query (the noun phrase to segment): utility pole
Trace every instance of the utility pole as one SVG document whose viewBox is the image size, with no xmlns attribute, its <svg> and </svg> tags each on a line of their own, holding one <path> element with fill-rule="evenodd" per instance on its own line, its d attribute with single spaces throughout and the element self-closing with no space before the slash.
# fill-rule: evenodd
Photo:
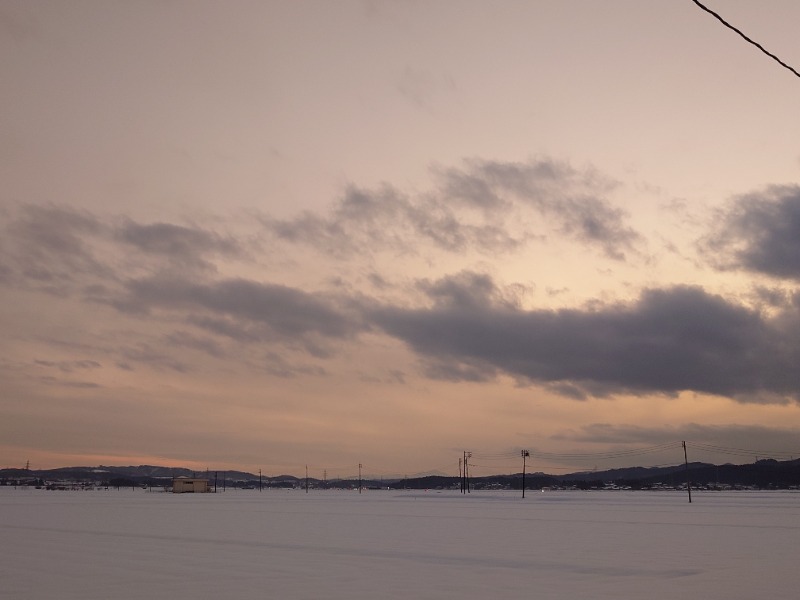
<svg viewBox="0 0 800 600">
<path fill-rule="evenodd" d="M 525 483 L 526 465 L 526 460 L 530 455 L 528 450 L 521 450 L 521 455 L 523 459 L 522 482 L 522 497 L 524 500 L 525 496 L 526 482 Z"/>
<path fill-rule="evenodd" d="M 686 444 L 685 440 L 682 443 L 684 452 L 685 460 L 685 464 L 687 480 L 687 484 L 688 498 L 689 503 L 692 503 L 691 492 L 691 483 L 689 475 L 688 458 Z"/>
<path fill-rule="evenodd" d="M 261 493 L 262 489 L 262 471 L 263 470 L 259 469 L 259 490 Z"/>
<path fill-rule="evenodd" d="M 464 452 L 464 484 L 466 487 L 468 495 L 470 493 L 469 486 L 469 459 L 472 458 L 472 452 Z"/>
<path fill-rule="evenodd" d="M 305 489 L 306 493 L 308 493 L 309 487 L 308 470 L 308 466 L 306 465 L 305 465 Z"/>
<path fill-rule="evenodd" d="M 467 481 L 466 465 L 467 461 L 467 452 L 463 450 L 463 457 L 461 460 L 462 467 L 461 472 L 462 473 L 461 480 L 461 493 L 466 495 Z"/>
<path fill-rule="evenodd" d="M 360 463 L 358 464 L 359 472 L 359 483 L 358 488 L 360 494 L 362 491 L 362 479 L 361 470 L 363 465 Z"/>
<path fill-rule="evenodd" d="M 460 487 L 460 491 L 462 494 L 465 493 L 464 484 L 464 478 L 462 466 L 463 466 L 463 458 L 459 457 L 459 469 Z"/>
</svg>

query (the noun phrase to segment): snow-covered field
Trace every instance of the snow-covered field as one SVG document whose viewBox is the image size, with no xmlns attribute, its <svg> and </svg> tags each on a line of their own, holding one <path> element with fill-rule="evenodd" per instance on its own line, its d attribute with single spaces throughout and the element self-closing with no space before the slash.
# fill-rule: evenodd
<svg viewBox="0 0 800 600">
<path fill-rule="evenodd" d="M 475 492 L 464 497 L 457 492 L 391 491 L 228 491 L 216 494 L 178 495 L 140 490 L 64 491 L 0 488 L 0 599 L 94 599 L 187 598 L 354 599 L 369 598 L 538 599 L 796 599 L 800 593 L 800 492 L 695 492 L 692 505 L 681 492 L 528 492 L 524 501 L 518 492 Z"/>
</svg>

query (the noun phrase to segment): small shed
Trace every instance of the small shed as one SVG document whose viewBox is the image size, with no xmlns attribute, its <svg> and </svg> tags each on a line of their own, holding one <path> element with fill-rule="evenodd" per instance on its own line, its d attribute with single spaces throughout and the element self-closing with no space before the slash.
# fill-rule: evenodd
<svg viewBox="0 0 800 600">
<path fill-rule="evenodd" d="M 173 493 L 207 493 L 211 491 L 209 484 L 209 480 L 204 478 L 191 478 L 183 476 L 179 477 L 173 478 L 172 489 Z"/>
</svg>

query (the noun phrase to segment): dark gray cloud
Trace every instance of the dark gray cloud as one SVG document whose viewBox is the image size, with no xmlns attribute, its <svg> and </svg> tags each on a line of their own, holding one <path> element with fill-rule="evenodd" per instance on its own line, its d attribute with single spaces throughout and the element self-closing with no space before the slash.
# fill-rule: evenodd
<svg viewBox="0 0 800 600">
<path fill-rule="evenodd" d="M 77 370 L 81 370 L 101 368 L 102 365 L 96 361 L 87 359 L 79 360 L 68 360 L 54 361 L 38 359 L 33 362 L 39 366 L 56 368 L 62 372 L 66 373 L 70 373 Z"/>
<path fill-rule="evenodd" d="M 793 301 L 793 294 L 786 289 L 754 285 L 751 292 L 752 297 L 755 303 L 762 306 L 776 308 L 786 308 L 790 307 Z"/>
<path fill-rule="evenodd" d="M 173 353 L 166 352 L 145 341 L 119 346 L 116 351 L 123 359 L 120 363 L 119 367 L 130 371 L 130 362 L 146 365 L 157 370 L 162 369 L 167 369 L 181 373 L 186 373 L 192 371 L 189 364 L 175 357 Z"/>
<path fill-rule="evenodd" d="M 327 375 L 325 369 L 318 365 L 291 359 L 271 350 L 262 353 L 256 352 L 240 352 L 241 348 L 240 344 L 226 345 L 220 342 L 219 338 L 201 335 L 185 330 L 177 330 L 163 336 L 164 341 L 172 348 L 178 351 L 186 349 L 204 353 L 216 359 L 230 359 L 235 357 L 236 361 L 245 362 L 254 370 L 261 371 L 280 378 L 293 378 L 297 376 L 310 376 L 319 377 Z M 240 342 L 236 331 L 215 329 L 213 322 L 191 319 L 187 319 L 198 327 L 204 328 L 221 337 L 228 337 Z M 257 337 L 252 337 L 245 340 L 249 343 L 263 341 Z M 304 350 L 312 356 L 317 356 L 306 344 Z"/>
<path fill-rule="evenodd" d="M 44 384 L 58 387 L 84 389 L 98 389 L 103 387 L 95 382 L 66 380 L 54 377 L 45 376 L 39 378 L 39 381 Z"/>
<path fill-rule="evenodd" d="M 311 212 L 307 212 L 296 218 L 288 220 L 264 220 L 265 225 L 281 239 L 289 242 L 309 244 L 335 256 L 343 256 L 359 251 L 366 246 L 395 248 L 402 245 L 402 233 L 400 229 L 406 220 L 404 216 L 410 209 L 409 201 L 391 187 L 385 186 L 378 190 L 368 191 L 351 186 L 339 200 L 327 217 Z"/>
<path fill-rule="evenodd" d="M 692 286 L 646 291 L 631 305 L 612 305 L 582 310 L 524 310 L 490 299 L 498 293 L 490 289 L 486 279 L 476 276 L 472 281 L 447 279 L 435 284 L 426 284 L 434 304 L 429 308 L 377 307 L 370 311 L 375 324 L 405 343 L 426 359 L 426 368 L 438 378 L 480 380 L 500 371 L 525 380 L 549 384 L 555 390 L 573 397 L 622 393 L 646 394 L 657 393 L 672 394 L 687 390 L 728 396 L 744 401 L 783 401 L 787 398 L 800 399 L 800 376 L 796 368 L 800 355 L 800 315 L 795 307 L 770 318 Z M 442 290 L 448 290 L 443 303 Z"/>
<path fill-rule="evenodd" d="M 578 170 L 565 163 L 549 160 L 514 163 L 475 160 L 467 162 L 463 168 L 435 169 L 436 189 L 409 196 L 388 185 L 372 191 L 351 186 L 326 215 L 308 212 L 289 220 L 263 219 L 266 228 L 281 240 L 310 245 L 327 253 L 342 256 L 355 252 L 387 249 L 399 252 L 415 252 L 422 241 L 447 252 L 473 251 L 493 255 L 517 251 L 532 238 L 559 235 L 599 249 L 609 258 L 621 260 L 642 241 L 641 236 L 625 223 L 625 214 L 603 198 L 615 185 L 593 170 Z M 540 223 L 537 231 L 525 230 L 520 224 L 524 214 L 533 215 Z"/>
<path fill-rule="evenodd" d="M 89 240 L 103 234 L 105 228 L 101 222 L 89 213 L 55 205 L 28 205 L 21 208 L 6 224 L 3 248 L 6 262 L 4 269 L 6 281 L 10 283 L 18 282 L 27 286 L 59 294 L 72 287 L 75 282 L 88 275 L 109 277 L 113 274 L 98 256 Z"/>
<path fill-rule="evenodd" d="M 497 377 L 499 370 L 486 362 L 477 360 L 470 361 L 469 359 L 450 360 L 446 357 L 433 358 L 423 363 L 422 368 L 423 374 L 430 379 L 455 383 L 460 382 L 483 383 L 491 381 Z"/>
<path fill-rule="evenodd" d="M 0 284 L 19 286 L 60 295 L 82 292 L 85 297 L 104 302 L 124 280 L 123 271 L 184 273 L 189 270 L 215 271 L 214 258 L 246 258 L 246 253 L 240 242 L 207 229 L 166 223 L 141 224 L 125 218 L 120 225 L 113 225 L 91 213 L 57 205 L 23 205 L 7 210 L 4 215 L 3 234 L 0 238 Z"/>
<path fill-rule="evenodd" d="M 742 269 L 775 277 L 796 280 L 800 279 L 800 186 L 773 186 L 761 191 L 741 196 L 735 199 L 727 209 L 719 214 L 711 234 L 701 241 L 701 248 L 708 260 L 720 269 Z"/>
<path fill-rule="evenodd" d="M 280 285 L 232 278 L 213 280 L 216 258 L 247 259 L 247 253 L 240 242 L 200 227 L 163 223 L 141 224 L 126 218 L 115 222 L 66 207 L 31 205 L 3 210 L 5 235 L 0 236 L 0 284 L 47 292 L 59 297 L 76 296 L 91 304 L 112 306 L 134 319 L 165 320 L 181 328 L 156 340 L 145 340 L 145 332 L 130 335 L 130 342 L 120 348 L 106 348 L 119 364 L 131 369 L 138 364 L 187 372 L 191 364 L 157 349 L 159 342 L 174 349 L 193 349 L 221 359 L 228 356 L 223 337 L 241 343 L 276 343 L 318 358 L 330 357 L 334 341 L 352 337 L 363 327 L 356 312 L 333 298 Z M 281 365 L 277 372 L 316 372 L 314 366 Z M 345 210 L 358 211 L 364 208 L 360 198 L 352 198 Z M 58 368 L 78 368 L 62 362 Z"/>
<path fill-rule="evenodd" d="M 181 310 L 186 317 L 186 321 L 215 333 L 241 341 L 258 341 L 279 340 L 301 343 L 310 354 L 321 356 L 326 354 L 324 347 L 315 341 L 345 339 L 355 335 L 364 327 L 355 314 L 337 306 L 332 299 L 277 284 L 259 283 L 242 279 L 231 279 L 208 283 L 201 283 L 173 278 L 152 277 L 130 281 L 127 286 L 127 294 L 119 304 L 123 307 L 134 307 L 138 310 Z"/>
<path fill-rule="evenodd" d="M 204 257 L 209 254 L 236 257 L 243 254 L 239 243 L 230 237 L 223 237 L 213 232 L 197 228 L 192 228 L 168 223 L 140 224 L 127 219 L 116 232 L 117 238 L 142 252 L 176 264 L 182 267 L 210 269 L 214 267 Z"/>
<path fill-rule="evenodd" d="M 464 169 L 452 168 L 441 170 L 439 175 L 445 197 L 487 211 L 505 211 L 517 203 L 531 208 L 555 224 L 558 232 L 588 245 L 599 247 L 610 259 L 621 260 L 642 241 L 641 236 L 625 223 L 625 212 L 610 204 L 604 197 L 616 184 L 592 169 L 578 170 L 567 163 L 546 159 L 521 163 L 476 160 L 468 162 Z"/>
<path fill-rule="evenodd" d="M 457 275 L 445 277 L 433 282 L 426 280 L 419 283 L 419 287 L 432 299 L 437 307 L 469 308 L 486 308 L 490 307 L 497 293 L 497 289 L 492 278 L 485 274 L 470 272 L 463 272 Z"/>
<path fill-rule="evenodd" d="M 467 222 L 448 204 L 432 196 L 422 201 L 413 202 L 394 188 L 386 185 L 377 190 L 365 190 L 353 186 L 349 187 L 327 216 L 307 212 L 293 219 L 285 220 L 262 219 L 264 224 L 276 237 L 285 241 L 310 245 L 328 254 L 340 257 L 366 251 L 387 250 L 398 253 L 415 253 L 420 242 L 427 242 L 440 249 L 453 252 L 471 249 L 486 253 L 505 252 L 518 247 L 523 242 L 508 233 L 500 224 L 483 222 L 473 223 Z"/>
<path fill-rule="evenodd" d="M 434 281 L 425 279 L 418 282 L 417 287 L 429 297 L 437 308 L 450 309 L 488 309 L 494 306 L 503 306 L 508 309 L 519 305 L 519 295 L 523 290 L 516 286 L 504 289 L 499 289 L 490 275 L 468 271 L 463 271 L 454 275 L 446 276 Z"/>
<path fill-rule="evenodd" d="M 696 452 L 701 449 L 708 453 L 713 452 L 715 447 L 721 449 L 719 453 L 735 456 L 737 449 L 749 449 L 741 453 L 751 455 L 757 452 L 764 458 L 770 457 L 770 450 L 777 453 L 796 452 L 800 455 L 796 431 L 792 429 L 745 424 L 709 425 L 690 423 L 678 426 L 655 426 L 619 425 L 604 423 L 594 423 L 575 430 L 561 432 L 552 436 L 552 440 L 622 445 L 632 444 L 661 445 L 681 440 L 690 441 L 693 447 L 694 460 L 700 460 Z"/>
<path fill-rule="evenodd" d="M 41 368 L 58 369 L 59 372 L 72 374 L 104 368 L 112 361 L 114 367 L 131 372 L 141 365 L 160 370 L 166 369 L 181 372 L 191 371 L 190 365 L 176 357 L 174 351 L 165 349 L 164 341 L 176 345 L 169 335 L 152 338 L 138 332 L 126 330 L 118 332 L 93 335 L 91 341 L 76 341 L 72 338 L 46 337 L 36 337 L 35 340 L 62 354 L 103 357 L 110 362 L 103 363 L 89 358 L 66 360 L 35 359 L 34 365 Z"/>
<path fill-rule="evenodd" d="M 290 361 L 285 357 L 275 352 L 267 352 L 260 362 L 255 365 L 257 369 L 274 376 L 286 379 L 290 379 L 301 376 L 323 377 L 327 375 L 326 371 L 322 366 L 300 362 L 298 363 Z"/>
<path fill-rule="evenodd" d="M 196 350 L 207 354 L 215 358 L 222 358 L 226 356 L 225 350 L 217 340 L 204 336 L 199 336 L 187 331 L 179 330 L 165 335 L 165 341 L 170 345 L 174 347 Z"/>
<path fill-rule="evenodd" d="M 189 324 L 219 336 L 225 337 L 241 343 L 255 343 L 260 341 L 265 337 L 258 326 L 248 321 L 242 321 L 226 315 L 215 315 L 191 313 L 185 316 L 185 321 Z"/>
</svg>

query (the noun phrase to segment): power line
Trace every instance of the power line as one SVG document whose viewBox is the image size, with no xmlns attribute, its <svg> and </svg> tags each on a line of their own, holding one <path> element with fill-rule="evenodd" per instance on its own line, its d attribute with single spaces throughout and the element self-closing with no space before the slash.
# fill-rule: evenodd
<svg viewBox="0 0 800 600">
<path fill-rule="evenodd" d="M 749 43 L 755 46 L 768 56 L 775 60 L 782 66 L 790 71 L 799 78 L 800 76 L 800 72 L 799 72 L 772 53 L 766 50 L 762 45 L 748 37 L 740 30 L 723 19 L 719 14 L 705 6 L 697 0 L 692 0 L 696 5 L 716 18 L 725 26 L 738 34 Z"/>
<path fill-rule="evenodd" d="M 617 448 L 612 450 L 591 452 L 551 452 L 523 449 L 492 451 L 489 447 L 484 451 L 464 451 L 459 461 L 459 475 L 463 493 L 470 493 L 469 477 L 471 468 L 516 471 L 521 452 L 527 452 L 525 459 L 538 459 L 538 463 L 523 461 L 523 470 L 531 469 L 554 471 L 568 471 L 575 466 L 560 467 L 552 466 L 551 462 L 563 462 L 576 463 L 592 461 L 597 462 L 609 460 L 629 459 L 642 456 L 664 454 L 682 448 L 684 444 L 696 453 L 726 455 L 742 457 L 769 458 L 779 460 L 795 459 L 800 455 L 800 448 L 789 450 L 750 449 L 738 447 L 729 447 L 700 442 L 684 441 L 670 441 L 651 446 L 628 448 Z M 352 466 L 309 465 L 299 465 L 298 467 L 322 471 L 323 483 L 327 483 L 329 472 L 336 471 L 351 472 Z M 436 468 L 404 475 L 413 478 L 435 476 L 449 477 L 446 473 L 453 468 L 452 462 Z M 359 463 L 358 473 L 333 479 L 357 479 L 363 485 L 362 475 L 365 467 L 364 463 Z M 395 470 L 384 467 L 377 468 L 373 466 L 371 471 L 394 474 Z M 674 466 L 674 463 L 648 465 L 654 467 Z M 259 488 L 264 484 L 260 481 L 264 476 L 259 468 Z"/>
<path fill-rule="evenodd" d="M 612 451 L 602 452 L 572 453 L 554 453 L 538 451 L 531 451 L 531 456 L 543 459 L 557 460 L 596 459 L 611 459 L 636 456 L 660 452 L 680 447 L 682 443 L 676 441 L 649 447 L 642 448 L 622 449 Z"/>
<path fill-rule="evenodd" d="M 686 442 L 690 447 L 705 452 L 737 456 L 752 457 L 764 457 L 788 459 L 792 459 L 798 455 L 798 452 L 771 450 L 753 450 L 749 449 L 725 447 L 702 443 L 692 442 Z"/>
</svg>

